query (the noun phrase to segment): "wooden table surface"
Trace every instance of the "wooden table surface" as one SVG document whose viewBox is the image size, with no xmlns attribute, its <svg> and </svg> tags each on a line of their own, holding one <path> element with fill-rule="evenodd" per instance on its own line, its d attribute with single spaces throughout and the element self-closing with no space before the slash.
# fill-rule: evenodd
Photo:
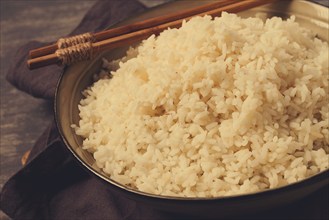
<svg viewBox="0 0 329 220">
<path fill-rule="evenodd" d="M 32 40 L 45 41 L 54 41 L 70 32 L 80 21 L 83 16 L 86 12 L 95 2 L 90 0 L 70 1 L 57 0 L 35 1 L 0 0 L 1 18 L 1 49 L 0 82 L 0 101 L 1 108 L 0 147 L 0 191 L 5 182 L 17 171 L 21 168 L 21 158 L 25 152 L 31 148 L 36 140 L 45 129 L 53 118 L 52 107 L 52 103 L 41 99 L 37 99 L 17 90 L 4 79 L 9 66 L 10 61 L 18 47 Z M 305 219 L 315 217 L 321 219 L 328 218 L 328 214 L 323 209 L 323 203 L 328 205 L 328 189 L 323 189 L 307 198 L 305 202 L 303 201 L 296 204 L 303 209 L 312 209 L 309 212 L 305 211 Z M 144 4 L 148 6 L 153 6 L 169 0 L 139 0 Z M 9 219 L 6 215 L 0 212 L 0 219 Z M 319 0 L 317 1 L 328 6 L 328 0 Z M 309 204 L 320 204 L 309 207 Z"/>
</svg>

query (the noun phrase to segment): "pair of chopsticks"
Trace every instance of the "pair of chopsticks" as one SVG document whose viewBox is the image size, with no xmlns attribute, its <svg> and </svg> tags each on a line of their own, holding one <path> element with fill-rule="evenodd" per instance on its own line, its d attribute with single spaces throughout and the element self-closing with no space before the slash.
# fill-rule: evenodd
<svg viewBox="0 0 329 220">
<path fill-rule="evenodd" d="M 92 34 L 93 41 L 85 42 L 64 48 L 65 49 L 59 48 L 58 43 L 48 46 L 36 49 L 30 51 L 27 63 L 30 70 L 54 64 L 68 64 L 75 62 L 74 58 L 79 58 L 76 60 L 89 59 L 94 55 L 104 51 L 109 50 L 126 45 L 137 42 L 154 34 L 158 34 L 162 31 L 169 28 L 176 28 L 180 27 L 183 21 L 191 19 L 194 16 L 200 16 L 209 15 L 213 17 L 218 16 L 224 11 L 232 13 L 236 13 L 242 11 L 255 7 L 276 1 L 274 0 L 246 0 L 242 1 L 238 0 L 220 0 L 222 1 L 217 1 L 190 9 L 171 14 L 158 17 L 115 28 Z M 62 57 L 62 54 L 72 56 L 67 59 Z"/>
</svg>

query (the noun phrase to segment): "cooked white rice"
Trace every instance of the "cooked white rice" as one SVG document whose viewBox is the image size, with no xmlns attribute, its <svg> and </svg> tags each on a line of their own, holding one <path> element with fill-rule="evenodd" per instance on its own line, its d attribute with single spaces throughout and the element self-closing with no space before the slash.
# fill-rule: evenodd
<svg viewBox="0 0 329 220">
<path fill-rule="evenodd" d="M 221 17 L 212 20 L 210 16 L 194 18 L 178 29 L 165 30 L 157 37 L 151 36 L 137 47 L 128 51 L 128 56 L 121 61 L 117 70 L 111 72 L 113 79 L 101 79 L 84 92 L 86 97 L 81 102 L 79 106 L 81 120 L 75 128 L 77 134 L 84 138 L 83 148 L 93 153 L 96 163 L 111 179 L 144 192 L 163 195 L 189 197 L 211 197 L 247 193 L 281 186 L 298 181 L 324 170 L 328 169 L 329 146 L 328 44 L 318 39 L 309 31 L 299 26 L 292 17 L 285 21 L 277 17 L 263 21 L 258 18 L 243 19 L 233 14 L 224 13 Z M 116 63 L 104 64 L 113 68 Z"/>
</svg>

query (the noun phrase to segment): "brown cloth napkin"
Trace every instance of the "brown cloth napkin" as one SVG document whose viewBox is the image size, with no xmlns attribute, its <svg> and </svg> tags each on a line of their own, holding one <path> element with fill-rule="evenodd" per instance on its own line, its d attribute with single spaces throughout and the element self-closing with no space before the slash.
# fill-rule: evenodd
<svg viewBox="0 0 329 220">
<path fill-rule="evenodd" d="M 109 219 L 113 220 L 130 219 L 191 219 L 193 216 L 181 216 L 152 209 L 143 205 L 117 195 L 102 182 L 85 171 L 74 159 L 61 140 L 53 122 L 39 138 L 32 150 L 27 164 L 11 178 L 6 183 L 0 195 L 1 209 L 9 216 L 14 219 L 57 219 L 61 220 L 70 219 Z M 53 100 L 56 85 L 63 67 L 51 66 L 29 72 L 26 67 L 27 54 L 30 49 L 39 47 L 48 44 L 34 41 L 27 44 L 18 50 L 7 76 L 7 80 L 19 89 L 33 96 Z M 78 34 L 90 31 L 92 32 L 99 31 L 124 19 L 136 13 L 144 11 L 145 7 L 135 0 L 115 0 L 110 1 L 97 1 L 77 27 L 70 35 Z M 290 206 L 277 208 L 250 216 L 242 215 L 237 219 L 312 219 L 311 215 L 302 215 L 311 203 L 300 202 Z M 320 214 L 312 217 L 323 219 L 327 219 L 328 215 L 322 211 Z M 319 204 L 319 211 L 329 205 L 327 200 L 324 204 Z M 328 193 L 328 187 L 318 193 Z M 217 212 L 214 216 L 219 216 Z"/>
</svg>

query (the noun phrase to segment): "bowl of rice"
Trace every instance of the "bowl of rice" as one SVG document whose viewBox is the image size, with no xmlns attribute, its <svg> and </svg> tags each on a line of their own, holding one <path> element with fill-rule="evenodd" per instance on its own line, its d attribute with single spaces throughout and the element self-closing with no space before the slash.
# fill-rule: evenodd
<svg viewBox="0 0 329 220">
<path fill-rule="evenodd" d="M 235 14 L 223 13 L 221 17 L 196 17 L 183 23 L 182 27 L 163 31 L 160 35 L 147 38 L 137 45 L 131 45 L 104 53 L 93 60 L 68 67 L 62 75 L 56 92 L 55 109 L 57 125 L 64 142 L 79 162 L 86 168 L 105 182 L 111 189 L 137 201 L 168 211 L 206 215 L 212 210 L 222 210 L 222 214 L 233 212 L 260 209 L 296 200 L 328 184 L 329 150 L 329 90 L 328 8 L 304 1 L 281 2 Z M 158 8 L 125 22 L 131 22 L 173 10 L 188 7 L 186 3 L 176 2 Z M 201 0 L 191 4 L 204 4 Z"/>
</svg>

